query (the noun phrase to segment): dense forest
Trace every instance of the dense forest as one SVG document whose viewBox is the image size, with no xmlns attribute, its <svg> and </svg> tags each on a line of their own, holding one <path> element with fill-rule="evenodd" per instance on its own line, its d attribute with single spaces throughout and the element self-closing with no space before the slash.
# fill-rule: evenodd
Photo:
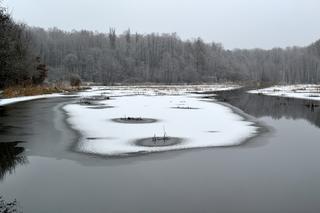
<svg viewBox="0 0 320 213">
<path fill-rule="evenodd" d="M 63 82 L 75 77 L 81 78 L 83 81 L 98 82 L 106 84 L 154 82 L 159 83 L 192 83 L 232 81 L 247 82 L 290 83 L 316 83 L 320 81 L 320 40 L 306 47 L 275 48 L 270 50 L 255 49 L 247 50 L 236 49 L 231 51 L 224 49 L 221 44 L 205 42 L 199 38 L 191 40 L 182 40 L 175 34 L 150 34 L 144 35 L 136 33 L 132 33 L 128 30 L 121 34 L 116 34 L 115 29 L 111 29 L 106 33 L 102 33 L 83 30 L 68 32 L 55 28 L 47 30 L 15 23 L 7 12 L 5 8 L 0 7 L 0 87 L 16 84 L 38 84 L 43 82 L 47 76 L 50 82 Z"/>
</svg>

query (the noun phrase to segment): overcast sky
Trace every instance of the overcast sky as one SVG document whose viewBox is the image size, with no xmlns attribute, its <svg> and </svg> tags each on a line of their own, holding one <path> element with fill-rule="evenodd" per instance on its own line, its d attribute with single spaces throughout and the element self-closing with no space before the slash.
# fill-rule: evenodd
<svg viewBox="0 0 320 213">
<path fill-rule="evenodd" d="M 116 28 L 118 33 L 130 28 L 132 32 L 147 33 L 155 32 L 162 33 L 168 33 L 175 32 L 183 39 L 200 37 L 209 42 L 213 41 L 222 43 L 224 47 L 229 49 L 238 48 L 265 48 L 293 46 L 305 46 L 320 38 L 320 0 L 5 0 L 4 4 L 9 7 L 11 13 L 16 21 L 22 21 L 32 26 L 38 26 L 46 28 L 57 27 L 66 30 L 79 29 L 85 29 L 103 32 L 107 32 L 110 26 Z"/>
</svg>

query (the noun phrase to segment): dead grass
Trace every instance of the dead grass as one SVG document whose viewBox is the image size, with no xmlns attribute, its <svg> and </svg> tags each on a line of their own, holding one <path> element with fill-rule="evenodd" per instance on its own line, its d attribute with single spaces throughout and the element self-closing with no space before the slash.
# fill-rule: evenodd
<svg viewBox="0 0 320 213">
<path fill-rule="evenodd" d="M 39 95 L 56 93 L 75 92 L 81 90 L 81 88 L 73 87 L 68 87 L 62 88 L 58 87 L 38 86 L 28 86 L 24 87 L 18 86 L 14 86 L 16 87 L 9 87 L 3 90 L 2 97 L 5 98 L 11 98 L 23 96 L 30 96 Z"/>
</svg>

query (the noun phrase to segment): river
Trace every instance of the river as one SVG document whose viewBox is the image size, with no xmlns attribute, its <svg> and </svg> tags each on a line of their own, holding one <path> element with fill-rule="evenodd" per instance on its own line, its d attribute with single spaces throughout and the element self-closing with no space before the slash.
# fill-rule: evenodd
<svg viewBox="0 0 320 213">
<path fill-rule="evenodd" d="M 318 213 L 320 209 L 320 171 L 319 167 L 320 133 L 320 108 L 308 108 L 308 101 L 248 94 L 240 90 L 229 92 L 219 92 L 219 100 L 250 116 L 266 127 L 266 132 L 239 146 L 219 148 L 207 148 L 165 152 L 122 158 L 106 158 L 74 152 L 72 148 L 78 139 L 77 133 L 70 129 L 65 121 L 65 114 L 61 109 L 63 105 L 72 102 L 72 98 L 45 99 L 21 103 L 0 107 L 0 194 L 7 200 L 17 199 L 20 210 L 27 213 L 44 212 L 48 213 L 97 212 L 128 212 L 132 213 L 153 212 L 191 213 L 198 212 L 239 212 L 243 213 L 298 212 Z"/>
</svg>

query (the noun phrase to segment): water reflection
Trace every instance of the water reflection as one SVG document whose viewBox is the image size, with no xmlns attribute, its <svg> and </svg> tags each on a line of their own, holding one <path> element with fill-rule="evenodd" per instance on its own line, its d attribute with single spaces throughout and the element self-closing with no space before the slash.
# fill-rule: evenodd
<svg viewBox="0 0 320 213">
<path fill-rule="evenodd" d="M 25 119 L 29 108 L 27 104 L 23 104 L 19 105 L 9 105 L 0 107 L 0 181 L 4 179 L 6 175 L 14 173 L 16 166 L 27 163 L 27 158 L 24 152 L 25 149 L 18 145 L 21 145 L 22 141 L 26 141 L 25 136 L 31 132 L 27 128 L 31 128 L 31 125 L 25 125 L 26 123 Z"/>
<path fill-rule="evenodd" d="M 8 172 L 9 174 L 13 173 L 17 165 L 27 163 L 27 158 L 23 155 L 24 149 L 24 148 L 18 146 L 19 143 L 22 143 L 17 141 L 18 142 L 0 142 L 0 180 L 2 180 Z"/>
<path fill-rule="evenodd" d="M 319 102 L 310 100 L 295 99 L 291 98 L 281 97 L 276 97 L 253 94 L 246 93 L 244 90 L 239 90 L 237 91 L 232 91 L 222 92 L 218 93 L 218 100 L 226 102 L 239 108 L 247 113 L 256 117 L 270 116 L 274 119 L 279 119 L 283 118 L 292 119 L 303 119 L 307 120 L 311 123 L 320 128 L 320 111 Z"/>
</svg>

